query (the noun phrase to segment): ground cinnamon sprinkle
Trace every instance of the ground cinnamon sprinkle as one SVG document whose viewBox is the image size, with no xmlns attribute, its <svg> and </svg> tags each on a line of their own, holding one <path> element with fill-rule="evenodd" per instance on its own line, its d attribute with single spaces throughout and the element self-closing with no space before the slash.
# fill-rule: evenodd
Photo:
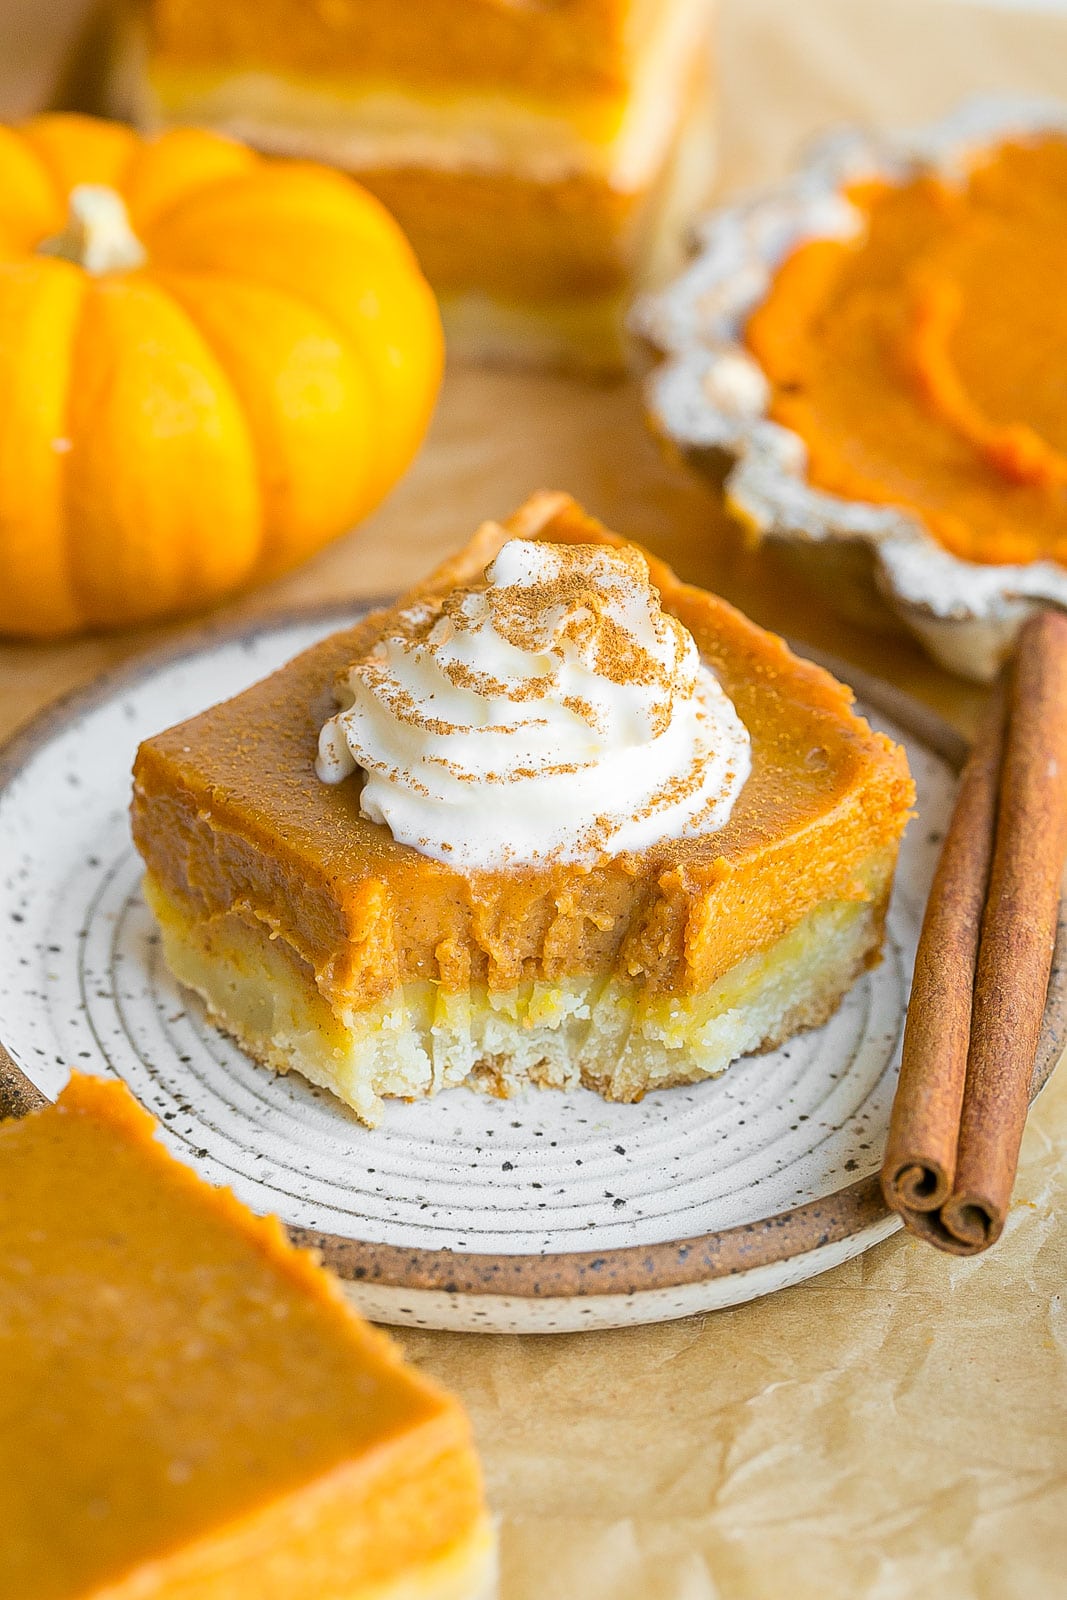
<svg viewBox="0 0 1067 1600">
<path fill-rule="evenodd" d="M 567 853 L 611 853 L 625 824 L 654 823 L 659 814 L 687 810 L 686 827 L 712 820 L 736 777 L 736 766 L 709 786 L 709 763 L 717 745 L 708 677 L 685 625 L 664 610 L 644 557 L 636 550 L 517 541 L 505 544 L 479 581 L 403 611 L 365 657 L 352 666 L 338 696 L 353 715 L 346 736 L 355 763 L 395 786 L 426 796 L 427 788 L 414 779 L 413 764 L 433 789 L 433 771 L 474 798 L 479 789 L 562 778 L 580 780 L 605 760 L 654 746 L 681 714 L 702 736 L 683 734 L 660 747 L 648 771 L 635 778 L 632 761 L 618 808 L 592 818 L 577 789 L 565 829 Z M 411 758 L 397 761 L 381 722 L 383 713 L 395 726 Z M 591 732 L 588 742 L 574 726 L 558 721 L 560 712 L 568 713 Z M 591 680 L 588 692 L 573 692 L 573 669 Z M 561 743 L 554 751 L 547 730 L 558 724 Z M 484 740 L 496 736 L 503 759 Z"/>
</svg>

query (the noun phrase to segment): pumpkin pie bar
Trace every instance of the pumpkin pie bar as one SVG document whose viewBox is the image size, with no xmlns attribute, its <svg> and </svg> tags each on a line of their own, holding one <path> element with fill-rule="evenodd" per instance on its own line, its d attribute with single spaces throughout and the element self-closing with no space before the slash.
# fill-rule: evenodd
<svg viewBox="0 0 1067 1600">
<path fill-rule="evenodd" d="M 864 626 L 909 628 L 941 664 L 970 678 L 992 680 L 1027 615 L 1039 606 L 1067 607 L 1067 401 L 1057 356 L 1067 335 L 1061 286 L 1067 206 L 1067 117 L 1062 104 L 997 95 L 966 102 L 940 123 L 899 133 L 845 130 L 823 142 L 779 185 L 731 204 L 703 221 L 697 254 L 684 276 L 644 304 L 636 320 L 667 357 L 649 383 L 656 429 L 713 481 L 748 538 L 772 540 L 836 608 Z"/>
<path fill-rule="evenodd" d="M 624 309 L 635 280 L 656 271 L 661 245 L 708 190 L 712 144 L 707 106 L 709 0 L 555 0 L 552 5 L 516 5 L 504 0 L 345 0 L 333 5 L 308 5 L 305 0 L 151 0 L 130 80 L 134 113 L 145 124 L 204 122 L 272 152 L 327 161 L 355 174 L 397 216 L 440 298 L 452 352 L 604 367 L 621 361 Z"/>
<path fill-rule="evenodd" d="M 733 1059 L 825 1021 L 858 975 L 878 958 L 899 842 L 914 794 L 903 752 L 851 711 L 851 692 L 714 596 L 683 584 L 664 566 L 586 516 L 568 496 L 543 492 L 502 525 L 493 523 L 396 606 L 327 639 L 240 696 L 145 742 L 136 756 L 132 830 L 146 865 L 145 887 L 171 968 L 256 1059 L 329 1087 L 371 1124 L 381 1117 L 383 1096 L 419 1097 L 458 1083 L 506 1094 L 522 1085 L 587 1086 L 620 1101 L 721 1072 Z"/>
<path fill-rule="evenodd" d="M 117 1082 L 75 1076 L 54 1106 L 0 1126 L 0 1473 L 4 1487 L 0 1561 L 1 1600 L 379 1600 L 487 1600 L 492 1591 L 494 1542 L 468 1426 L 458 1403 L 404 1363 L 395 1345 L 355 1316 L 334 1279 L 287 1242 L 276 1219 L 257 1219 L 225 1191 L 214 1190 L 164 1152 L 149 1117 Z"/>
</svg>

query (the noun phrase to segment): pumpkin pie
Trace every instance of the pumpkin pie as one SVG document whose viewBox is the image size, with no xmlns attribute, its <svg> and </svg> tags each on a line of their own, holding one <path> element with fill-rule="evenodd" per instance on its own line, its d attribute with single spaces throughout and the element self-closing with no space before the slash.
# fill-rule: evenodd
<svg viewBox="0 0 1067 1600">
<path fill-rule="evenodd" d="M 653 409 L 660 429 L 707 465 L 709 449 L 733 462 L 726 485 L 727 502 L 754 537 L 781 540 L 862 620 L 875 620 L 887 603 L 944 664 L 978 678 L 993 676 L 1032 600 L 1067 604 L 1067 407 L 1059 360 L 1067 334 L 1062 302 L 1063 240 L 1067 217 L 1067 119 L 1060 108 L 997 103 L 975 102 L 936 128 L 897 138 L 838 137 L 795 179 L 712 220 L 701 255 L 681 281 L 642 313 L 645 328 L 671 359 L 652 381 Z M 695 313 L 684 336 L 686 306 Z"/>
<path fill-rule="evenodd" d="M 469 1427 L 457 1402 L 403 1362 L 397 1348 L 353 1313 L 335 1280 L 287 1242 L 276 1219 L 257 1219 L 225 1191 L 214 1190 L 169 1156 L 155 1137 L 152 1120 L 117 1082 L 75 1076 L 54 1106 L 0 1126 L 0 1468 L 4 1485 L 0 1578 L 1 1600 L 469 1600 L 489 1600 L 494 1546 Z"/>
<path fill-rule="evenodd" d="M 897 851 L 914 793 L 903 752 L 853 713 L 849 691 L 714 596 L 682 584 L 668 568 L 589 518 L 567 495 L 540 493 L 503 524 L 488 523 L 468 546 L 395 606 L 327 639 L 240 696 L 143 743 L 134 766 L 133 832 L 146 865 L 145 887 L 173 973 L 203 996 L 213 1016 L 258 1059 L 332 1089 L 371 1124 L 382 1115 L 382 1096 L 417 1097 L 460 1082 L 504 1094 L 522 1085 L 587 1086 L 621 1101 L 721 1072 L 733 1059 L 825 1021 L 858 975 L 878 958 Z M 550 596 L 572 666 L 586 643 L 594 658 L 620 614 L 665 644 L 709 695 L 708 752 L 670 779 L 650 779 L 661 746 L 613 755 L 619 766 L 586 769 L 575 789 L 571 761 L 506 764 L 507 739 L 461 760 L 409 762 L 414 775 L 391 823 L 374 819 L 384 773 L 388 812 L 389 759 L 373 749 L 383 705 L 371 706 L 363 734 L 367 771 L 324 783 L 315 768 L 320 738 L 329 744 L 351 693 L 353 662 L 373 686 L 399 650 L 424 665 L 426 645 L 487 614 L 489 577 L 506 555 L 511 564 L 635 575 L 623 614 L 601 605 L 588 580 Z M 655 682 L 648 653 L 616 632 L 602 703 L 627 707 L 632 686 Z M 462 782 L 477 765 L 467 832 L 449 837 L 448 808 L 428 793 L 432 784 Z M 578 688 L 566 697 L 568 740 L 600 726 Z M 662 837 L 653 827 L 655 808 L 684 806 L 689 820 Z M 391 687 L 400 733 L 410 734 L 411 688 Z M 558 835 L 556 852 L 538 860 L 524 842 L 547 829 Z M 508 650 L 531 637 L 528 611 L 517 605 Z M 548 671 L 549 646 L 541 639 L 524 672 Z M 561 711 L 557 705 L 533 721 L 531 749 Z M 493 839 L 521 842 L 486 865 Z M 500 722 L 496 699 L 472 721 Z M 456 674 L 466 696 L 473 674 Z"/>
<path fill-rule="evenodd" d="M 555 0 L 552 5 L 517 5 L 498 0 L 353 0 L 337 5 L 307 5 L 304 0 L 228 0 L 150 0 L 130 82 L 135 114 L 148 125 L 196 122 L 230 132 L 269 152 L 313 158 L 343 167 L 381 199 L 405 229 L 440 299 L 451 352 L 608 368 L 623 360 L 623 313 L 635 283 L 656 270 L 664 244 L 707 193 L 713 144 L 707 107 L 709 0 Z"/>
</svg>

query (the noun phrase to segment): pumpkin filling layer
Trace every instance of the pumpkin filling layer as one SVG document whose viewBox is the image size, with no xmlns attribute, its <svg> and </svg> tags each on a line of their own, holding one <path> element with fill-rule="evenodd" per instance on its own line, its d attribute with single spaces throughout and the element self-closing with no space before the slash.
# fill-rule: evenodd
<svg viewBox="0 0 1067 1600">
<path fill-rule="evenodd" d="M 393 838 L 387 826 L 362 814 L 359 779 L 325 784 L 314 772 L 320 730 L 336 710 L 334 680 L 375 647 L 398 614 L 476 582 L 509 537 L 627 548 L 562 495 L 542 494 L 502 525 L 488 524 L 468 547 L 397 606 L 323 642 L 245 694 L 141 745 L 135 769 L 133 835 L 149 869 L 147 885 L 175 974 L 205 995 L 217 1018 L 259 1058 L 326 1084 L 372 1121 L 384 1094 L 430 1094 L 452 1082 L 508 1089 L 522 1082 L 584 1082 L 620 1099 L 722 1070 L 734 1056 L 824 1018 L 865 963 L 877 957 L 896 850 L 914 797 L 903 753 L 851 712 L 849 692 L 713 596 L 684 586 L 658 561 L 648 566 L 664 608 L 690 632 L 751 737 L 752 769 L 725 824 L 710 832 L 580 861 L 462 872 Z"/>
<path fill-rule="evenodd" d="M 376 200 L 338 173 L 264 160 L 240 144 L 200 130 L 178 129 L 144 141 L 124 125 L 68 114 L 46 114 L 5 132 L 0 142 L 0 389 L 6 398 L 0 440 L 0 632 L 42 637 L 98 627 L 129 626 L 205 606 L 291 568 L 361 520 L 406 468 L 425 430 L 441 376 L 442 336 L 436 303 L 401 232 Z"/>
<path fill-rule="evenodd" d="M 207 124 L 269 152 L 327 162 L 355 175 L 397 217 L 436 291 L 463 301 L 448 330 L 451 349 L 472 357 L 612 369 L 624 363 L 626 343 L 619 303 L 628 292 L 658 277 L 661 245 L 679 246 L 681 227 L 707 191 L 713 141 L 706 109 L 709 0 L 564 0 L 550 5 L 500 4 L 498 0 L 401 0 L 384 8 L 370 0 L 325 7 L 287 0 L 219 6 L 204 0 L 156 0 L 146 10 L 147 48 L 136 52 L 141 118 L 149 123 Z M 703 153 L 679 161 L 684 128 L 692 122 Z M 677 197 L 684 219 L 664 216 Z"/>
<path fill-rule="evenodd" d="M 853 239 L 816 239 L 799 247 L 780 267 L 771 291 L 747 323 L 747 343 L 772 383 L 771 415 L 806 441 L 811 484 L 850 499 L 897 506 L 914 513 L 941 544 L 963 559 L 992 563 L 1024 563 L 1044 558 L 1067 562 L 1067 299 L 1067 138 L 1050 136 L 997 147 L 957 183 L 928 174 L 901 185 L 873 182 L 848 191 L 863 223 Z"/>
</svg>

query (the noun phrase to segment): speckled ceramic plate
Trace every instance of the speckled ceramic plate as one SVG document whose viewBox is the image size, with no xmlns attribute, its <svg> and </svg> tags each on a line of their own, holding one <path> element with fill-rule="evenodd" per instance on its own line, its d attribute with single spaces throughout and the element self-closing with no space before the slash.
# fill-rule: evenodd
<svg viewBox="0 0 1067 1600">
<path fill-rule="evenodd" d="M 906 743 L 919 791 L 919 812 L 903 848 L 884 963 L 855 987 L 832 1022 L 771 1054 L 740 1061 L 717 1081 L 652 1094 L 638 1105 L 609 1105 L 590 1092 L 533 1091 L 505 1102 L 457 1089 L 420 1104 L 390 1103 L 383 1127 L 368 1132 L 330 1095 L 256 1065 L 206 1021 L 199 1003 L 176 985 L 162 963 L 126 824 L 130 766 L 139 738 L 238 691 L 353 615 L 336 610 L 278 620 L 249 633 L 204 635 L 110 676 L 48 711 L 6 749 L 0 767 L 0 1030 L 9 1098 L 23 1107 L 58 1092 L 70 1067 L 122 1077 L 160 1121 L 170 1149 L 214 1183 L 227 1184 L 256 1210 L 275 1212 L 349 1279 L 361 1309 L 381 1321 L 467 1329 L 553 1331 L 665 1319 L 740 1302 L 819 1273 L 884 1239 L 894 1229 L 876 1182 L 893 1089 L 915 938 L 962 751 L 959 738 L 927 712 L 882 686 L 861 684 L 860 705 L 875 723 Z M 1043 1078 L 1059 1054 L 1060 962 L 1039 1067 Z"/>
</svg>

